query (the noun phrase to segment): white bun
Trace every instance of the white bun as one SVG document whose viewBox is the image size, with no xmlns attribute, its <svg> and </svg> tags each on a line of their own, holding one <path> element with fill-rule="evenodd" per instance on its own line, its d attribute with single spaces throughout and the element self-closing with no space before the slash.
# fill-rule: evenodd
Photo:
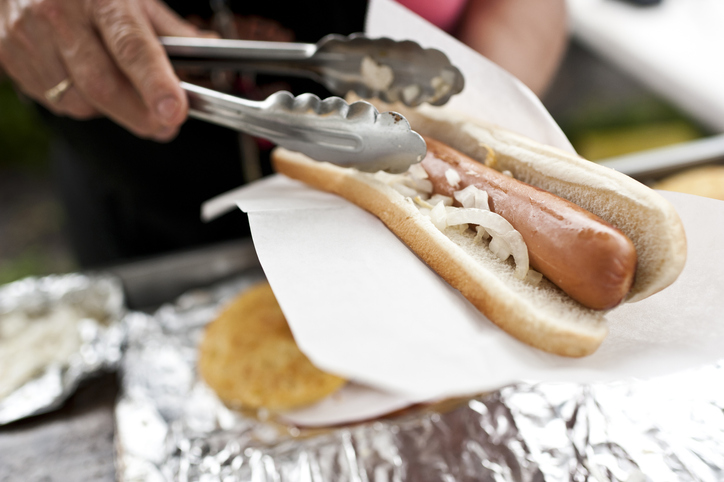
<svg viewBox="0 0 724 482">
<path fill-rule="evenodd" d="M 576 357 L 594 353 L 607 334 L 604 312 L 591 310 L 574 301 L 545 279 L 535 286 L 514 276 L 511 262 L 501 262 L 487 249 L 472 243 L 471 237 L 449 229 L 443 234 L 421 213 L 411 200 L 368 174 L 312 160 L 301 154 L 278 148 L 272 153 L 276 171 L 320 189 L 338 194 L 376 215 L 425 262 L 493 322 L 524 343 L 555 354 Z M 671 205 L 653 190 L 622 174 L 554 148 L 542 145 L 521 136 L 444 109 L 425 106 L 415 109 L 376 103 L 380 111 L 394 110 L 403 114 L 418 133 L 437 139 L 464 153 L 501 171 L 508 170 L 517 179 L 543 188 L 592 212 L 622 230 L 635 243 L 638 259 L 637 275 L 627 301 L 640 300 L 670 285 L 683 269 L 686 256 L 686 239 L 680 219 Z"/>
</svg>

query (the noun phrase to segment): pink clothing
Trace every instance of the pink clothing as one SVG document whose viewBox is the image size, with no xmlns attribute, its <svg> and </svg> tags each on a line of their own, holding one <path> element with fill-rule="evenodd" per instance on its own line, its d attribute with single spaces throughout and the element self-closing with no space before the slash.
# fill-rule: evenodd
<svg viewBox="0 0 724 482">
<path fill-rule="evenodd" d="M 396 1 L 443 30 L 450 32 L 456 25 L 468 0 L 398 0 Z"/>
</svg>

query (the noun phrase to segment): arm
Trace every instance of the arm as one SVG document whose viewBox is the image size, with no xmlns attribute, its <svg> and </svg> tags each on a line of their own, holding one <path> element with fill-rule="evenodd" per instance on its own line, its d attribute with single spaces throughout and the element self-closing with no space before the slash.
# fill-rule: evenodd
<svg viewBox="0 0 724 482">
<path fill-rule="evenodd" d="M 87 119 L 101 115 L 109 117 L 138 136 L 164 141 L 173 138 L 186 117 L 188 108 L 186 97 L 157 37 L 161 35 L 193 36 L 200 34 L 197 29 L 177 16 L 161 0 L 0 0 L 0 71 L 4 70 L 20 90 L 58 115 L 65 115 L 78 119 Z M 48 100 L 44 94 L 65 79 L 70 79 L 70 86 L 56 101 Z"/>
<path fill-rule="evenodd" d="M 522 81 L 539 96 L 544 93 L 556 70 L 565 51 L 567 40 L 567 20 L 564 0 L 470 0 L 466 12 L 463 14 L 457 37 L 462 41 L 511 73 Z"/>
</svg>

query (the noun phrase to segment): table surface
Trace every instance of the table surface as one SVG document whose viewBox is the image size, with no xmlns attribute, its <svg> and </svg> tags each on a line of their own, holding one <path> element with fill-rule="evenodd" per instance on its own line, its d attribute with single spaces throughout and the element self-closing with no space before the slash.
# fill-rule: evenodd
<svg viewBox="0 0 724 482">
<path fill-rule="evenodd" d="M 0 428 L 0 481 L 115 481 L 114 452 L 114 420 L 113 409 L 118 390 L 117 379 L 114 374 L 104 374 L 84 383 L 60 409 L 51 413 L 16 422 Z"/>
</svg>

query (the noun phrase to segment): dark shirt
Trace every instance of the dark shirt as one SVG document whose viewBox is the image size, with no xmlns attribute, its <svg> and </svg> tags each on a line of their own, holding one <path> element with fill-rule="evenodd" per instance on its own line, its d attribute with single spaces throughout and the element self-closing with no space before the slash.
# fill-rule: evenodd
<svg viewBox="0 0 724 482">
<path fill-rule="evenodd" d="M 245 184 L 238 132 L 192 119 L 186 122 L 175 140 L 164 144 L 138 138 L 107 119 L 80 121 L 55 116 L 41 108 L 44 118 L 57 136 L 51 155 L 66 208 L 70 238 L 81 267 L 92 267 L 248 236 L 248 224 L 242 212 L 233 212 L 209 223 L 203 223 L 199 216 L 201 204 L 210 198 Z M 366 1 L 291 1 L 267 0 L 261 1 L 233 0 L 228 2 L 236 14 L 272 18 L 294 33 L 294 41 L 314 43 L 328 33 L 348 34 L 363 31 Z M 184 16 L 194 14 L 204 18 L 210 18 L 211 10 L 207 1 L 169 0 L 168 4 Z M 305 80 L 284 79 L 295 94 L 311 90 L 323 97 L 330 94 L 317 85 Z M 262 167 L 264 175 L 271 171 L 266 162 Z"/>
</svg>

